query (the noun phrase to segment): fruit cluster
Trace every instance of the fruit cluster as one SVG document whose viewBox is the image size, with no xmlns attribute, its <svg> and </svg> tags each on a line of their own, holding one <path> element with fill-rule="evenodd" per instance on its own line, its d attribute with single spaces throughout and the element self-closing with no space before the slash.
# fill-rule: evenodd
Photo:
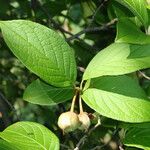
<svg viewBox="0 0 150 150">
<path fill-rule="evenodd" d="M 91 122 L 87 112 L 84 112 L 83 110 L 82 103 L 79 91 L 77 88 L 75 96 L 73 98 L 71 107 L 70 111 L 65 112 L 60 115 L 58 119 L 58 125 L 63 131 L 63 133 L 71 132 L 77 129 L 83 130 L 87 131 L 90 126 Z M 79 93 L 79 101 L 80 113 L 78 114 L 74 112 L 74 107 L 76 98 Z"/>
<path fill-rule="evenodd" d="M 63 131 L 65 133 L 73 131 L 77 129 L 83 130 L 87 131 L 91 123 L 90 124 L 90 119 L 88 115 L 88 113 L 84 112 L 83 112 L 79 114 L 74 113 L 76 112 L 67 111 L 69 112 L 62 113 L 59 117 L 58 121 L 58 125 Z"/>
</svg>

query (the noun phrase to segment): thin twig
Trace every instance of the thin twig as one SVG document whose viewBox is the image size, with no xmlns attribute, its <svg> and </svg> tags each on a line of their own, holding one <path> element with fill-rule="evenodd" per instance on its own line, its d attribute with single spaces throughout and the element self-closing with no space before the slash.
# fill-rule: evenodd
<svg viewBox="0 0 150 150">
<path fill-rule="evenodd" d="M 92 19 L 88 26 L 88 28 L 91 26 L 94 21 L 96 16 L 99 11 L 104 5 L 104 3 L 105 3 L 109 0 L 104 0 L 95 11 L 92 17 Z"/>
<path fill-rule="evenodd" d="M 139 72 L 142 76 L 148 80 L 150 80 L 150 77 L 149 77 L 144 73 L 140 71 Z"/>
<path fill-rule="evenodd" d="M 48 19 L 49 26 L 51 27 L 51 23 L 52 24 L 54 28 L 60 31 L 64 36 L 65 38 L 65 34 L 63 33 L 65 33 L 71 36 L 71 37 L 75 35 L 71 33 L 72 32 L 66 31 L 63 27 L 62 29 L 61 25 L 54 20 L 49 13 L 42 5 L 39 0 L 38 0 L 39 4 L 40 7 L 43 12 L 47 15 Z M 88 45 L 88 47 L 92 50 L 100 50 L 98 48 L 90 45 L 78 37 L 75 38 L 79 40 L 81 40 L 79 41 L 86 43 L 84 44 Z M 69 43 L 70 42 L 67 38 L 66 41 L 67 42 Z"/>
<path fill-rule="evenodd" d="M 78 149 L 82 146 L 80 145 L 83 145 L 86 140 L 91 133 L 99 126 L 101 125 L 100 119 L 98 119 L 98 123 L 92 128 L 86 133 L 88 134 L 86 134 L 81 138 L 77 144 L 75 149 L 73 150 L 80 150 Z"/>
<path fill-rule="evenodd" d="M 100 31 L 105 30 L 109 27 L 107 26 L 110 26 L 114 24 L 117 20 L 116 18 L 112 20 L 106 24 L 105 24 L 100 27 L 90 27 L 83 30 L 72 36 L 67 39 L 67 41 L 70 41 L 76 38 L 78 38 L 83 34 L 87 33 Z"/>
<path fill-rule="evenodd" d="M 10 101 L 6 99 L 4 95 L 0 92 L 0 96 L 7 104 L 14 113 L 18 121 L 19 120 L 20 122 L 20 119 L 18 115 L 17 114 L 16 110 L 13 105 L 9 102 Z"/>
<path fill-rule="evenodd" d="M 98 146 L 93 147 L 95 148 L 89 149 L 92 150 L 100 150 L 106 146 L 108 146 L 113 138 L 116 134 L 118 131 L 118 129 L 115 129 L 110 140 L 106 143 L 102 145 Z M 124 149 L 119 149 L 122 150 Z"/>
<path fill-rule="evenodd" d="M 121 147 L 123 146 L 119 146 L 119 150 L 123 150 L 125 149 Z"/>
<path fill-rule="evenodd" d="M 39 0 L 38 0 L 40 8 L 41 8 L 43 12 L 47 15 L 49 23 L 49 24 L 53 24 L 54 28 L 57 29 L 63 33 L 69 34 L 69 35 L 73 36 L 73 34 L 68 31 L 67 31 L 63 28 L 62 28 L 60 24 L 55 21 L 48 12 L 42 5 Z"/>
<path fill-rule="evenodd" d="M 77 67 L 78 70 L 82 72 L 85 72 L 85 68 L 78 66 L 80 67 Z"/>
<path fill-rule="evenodd" d="M 66 145 L 62 144 L 60 144 L 61 147 L 66 149 L 69 150 L 70 150 L 70 147 Z"/>
<path fill-rule="evenodd" d="M 67 41 L 70 41 L 76 38 L 78 38 L 83 34 L 90 32 L 94 32 L 102 30 L 100 27 L 94 27 L 90 28 L 87 28 L 79 32 L 74 35 L 70 36 L 72 37 L 67 38 Z"/>
<path fill-rule="evenodd" d="M 99 150 L 105 147 L 106 146 L 108 145 L 106 144 L 100 146 L 96 146 L 93 148 L 89 150 Z"/>
</svg>

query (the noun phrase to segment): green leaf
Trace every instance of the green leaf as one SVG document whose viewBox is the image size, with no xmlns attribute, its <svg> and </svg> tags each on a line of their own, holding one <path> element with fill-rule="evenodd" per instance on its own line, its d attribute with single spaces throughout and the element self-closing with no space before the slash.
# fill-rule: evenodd
<svg viewBox="0 0 150 150">
<path fill-rule="evenodd" d="M 148 14 L 146 6 L 146 1 L 144 0 L 120 0 L 122 1 L 118 0 L 117 1 L 127 7 L 134 15 L 138 17 L 138 18 L 145 27 L 148 27 Z"/>
<path fill-rule="evenodd" d="M 81 6 L 83 10 L 82 14 L 83 12 L 83 17 L 86 18 L 87 18 L 93 15 L 94 10 L 95 12 L 96 7 L 95 3 L 91 0 L 87 1 L 81 1 Z"/>
<path fill-rule="evenodd" d="M 120 76 L 105 76 L 97 78 L 95 78 L 90 81 L 90 85 L 89 88 L 96 88 L 106 91 L 114 93 L 118 93 L 119 94 L 128 96 L 132 97 L 143 98 L 147 98 L 147 97 L 144 91 L 139 85 L 137 81 L 126 75 L 122 75 Z M 85 85 L 86 87 L 86 84 L 89 84 L 87 81 Z"/>
<path fill-rule="evenodd" d="M 0 150 L 22 150 L 16 147 L 12 144 L 5 141 L 6 140 L 1 140 L 0 138 Z"/>
<path fill-rule="evenodd" d="M 94 55 L 94 51 L 93 51 L 88 47 L 87 46 L 83 41 L 74 41 L 73 45 L 72 45 L 75 51 L 76 57 L 80 64 L 84 65 L 82 66 L 87 66 L 89 62 L 92 58 Z"/>
<path fill-rule="evenodd" d="M 66 1 L 65 0 L 57 1 L 52 1 L 46 0 L 42 3 L 45 3 L 43 5 L 44 9 L 45 9 L 52 14 L 50 14 L 51 16 L 52 17 L 62 14 L 61 13 L 62 11 L 68 9 L 66 8 L 67 4 L 66 6 Z M 42 12 L 42 10 L 38 10 L 38 14 L 39 12 L 42 13 L 43 13 L 43 18 L 45 18 L 45 14 L 46 13 Z"/>
<path fill-rule="evenodd" d="M 140 30 L 131 20 L 127 19 L 120 19 L 117 24 L 117 35 L 115 41 L 115 42 L 120 43 L 124 43 L 139 44 L 150 44 L 150 36 L 148 35 L 147 35 Z"/>
<path fill-rule="evenodd" d="M 116 43 L 112 44 L 103 50 L 98 53 L 92 60 L 89 64 L 84 73 L 83 78 L 85 80 L 92 78 L 93 78 L 106 75 L 120 75 L 130 73 L 141 69 L 148 68 L 150 67 L 150 45 L 132 45 L 121 43 Z"/>
<path fill-rule="evenodd" d="M 129 129 L 127 133 L 123 142 L 125 145 L 134 147 L 141 148 L 146 150 L 150 149 L 150 128 L 133 128 Z"/>
<path fill-rule="evenodd" d="M 73 85 L 76 79 L 76 65 L 73 51 L 63 38 L 58 35 L 59 34 L 50 29 L 42 25 L 30 21 L 20 20 L 14 20 L 12 21 L 2 21 L 1 20 L 0 25 L 4 39 L 8 46 L 12 51 L 21 61 L 26 67 L 45 81 L 50 84 L 59 87 L 63 87 Z"/>
<path fill-rule="evenodd" d="M 121 128 L 130 129 L 131 127 L 134 128 L 132 127 L 137 128 L 142 128 L 140 129 L 145 128 L 149 128 L 150 126 L 150 122 L 138 123 L 132 123 L 120 122 L 118 126 L 120 127 L 118 128 Z"/>
<path fill-rule="evenodd" d="M 74 3 L 76 4 L 71 5 L 68 11 L 68 16 L 73 22 L 77 24 L 81 21 L 83 14 L 81 6 L 79 3 Z"/>
<path fill-rule="evenodd" d="M 0 137 L 8 142 L 9 142 L 15 146 L 16 146 L 23 150 L 28 150 L 26 149 L 35 150 L 59 150 L 59 141 L 57 137 L 52 132 L 42 125 L 36 123 L 30 122 L 19 122 L 7 127 L 2 133 L 1 131 Z"/>
<path fill-rule="evenodd" d="M 93 109 L 97 112 L 106 117 L 122 121 L 129 122 L 145 122 L 150 121 L 150 116 L 149 112 L 150 108 L 150 103 L 147 99 L 143 91 L 138 85 L 136 81 L 127 76 L 108 76 L 106 77 L 102 77 L 96 78 L 91 80 L 91 84 L 89 88 L 84 91 L 82 97 L 85 102 Z"/>
<path fill-rule="evenodd" d="M 74 93 L 74 89 L 71 87 L 58 88 L 56 87 L 51 86 L 43 82 L 38 79 L 38 80 L 33 81 L 27 88 L 24 93 L 24 97 L 23 95 L 24 100 L 25 100 L 32 103 L 42 105 L 54 105 L 68 100 L 72 98 Z"/>
<path fill-rule="evenodd" d="M 133 17 L 133 13 L 126 7 L 123 6 L 123 5 L 116 1 L 110 1 L 108 7 L 107 6 L 108 15 L 110 19 L 111 20 L 115 18 L 119 18 L 117 19 L 120 20 L 120 18 L 129 17 Z"/>
</svg>

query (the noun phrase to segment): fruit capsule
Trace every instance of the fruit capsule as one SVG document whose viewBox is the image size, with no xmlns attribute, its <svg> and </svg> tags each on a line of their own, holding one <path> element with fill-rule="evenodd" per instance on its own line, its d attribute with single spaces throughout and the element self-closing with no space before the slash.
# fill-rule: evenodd
<svg viewBox="0 0 150 150">
<path fill-rule="evenodd" d="M 83 112 L 78 115 L 79 119 L 79 120 L 81 123 L 80 127 L 79 128 L 80 130 L 84 130 L 87 131 L 90 126 L 91 122 L 90 123 L 90 119 L 87 112 Z"/>
<path fill-rule="evenodd" d="M 73 131 L 79 127 L 80 123 L 78 116 L 76 113 L 72 112 L 69 111 L 69 112 L 62 113 L 59 117 L 58 120 L 58 126 L 62 129 L 64 133 Z"/>
</svg>

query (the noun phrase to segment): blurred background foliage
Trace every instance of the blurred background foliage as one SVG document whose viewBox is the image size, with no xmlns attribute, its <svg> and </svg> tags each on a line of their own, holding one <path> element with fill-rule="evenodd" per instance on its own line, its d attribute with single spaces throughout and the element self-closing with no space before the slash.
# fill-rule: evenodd
<svg viewBox="0 0 150 150">
<path fill-rule="evenodd" d="M 110 21 L 123 15 L 127 15 L 132 16 L 132 13 L 124 8 L 118 3 L 113 0 L 0 0 L 0 20 L 25 19 L 35 21 L 55 30 L 60 33 L 73 48 L 75 52 L 78 69 L 78 82 L 80 82 L 84 70 L 90 61 L 99 51 L 113 42 L 116 35 L 116 29 L 115 22 L 110 23 Z M 25 89 L 31 82 L 37 78 L 37 77 L 25 68 L 22 64 L 11 52 L 6 45 L 0 32 L 0 129 L 1 131 L 11 124 L 17 121 L 22 120 L 34 121 L 43 124 L 56 133 L 60 140 L 61 144 L 61 149 L 74 149 L 79 141 L 85 134 L 84 132 L 76 131 L 63 136 L 57 125 L 58 116 L 64 111 L 69 109 L 72 101 L 70 101 L 54 106 L 47 107 L 35 105 L 23 101 L 22 96 Z M 119 149 L 119 145 L 121 145 L 121 138 L 123 135 L 124 131 L 117 128 L 119 123 L 120 122 L 101 117 L 102 125 L 90 134 L 81 149 L 83 150 L 109 149 Z M 140 75 L 139 76 L 138 80 L 149 96 L 150 96 L 150 82 Z M 87 112 L 95 113 L 91 109 L 84 104 L 84 107 Z M 150 76 L 150 70 L 148 69 L 144 72 Z M 113 137 L 110 143 L 106 144 L 111 137 Z M 87 27 L 91 30 L 86 31 Z M 92 121 L 94 125 L 96 122 Z"/>
</svg>

